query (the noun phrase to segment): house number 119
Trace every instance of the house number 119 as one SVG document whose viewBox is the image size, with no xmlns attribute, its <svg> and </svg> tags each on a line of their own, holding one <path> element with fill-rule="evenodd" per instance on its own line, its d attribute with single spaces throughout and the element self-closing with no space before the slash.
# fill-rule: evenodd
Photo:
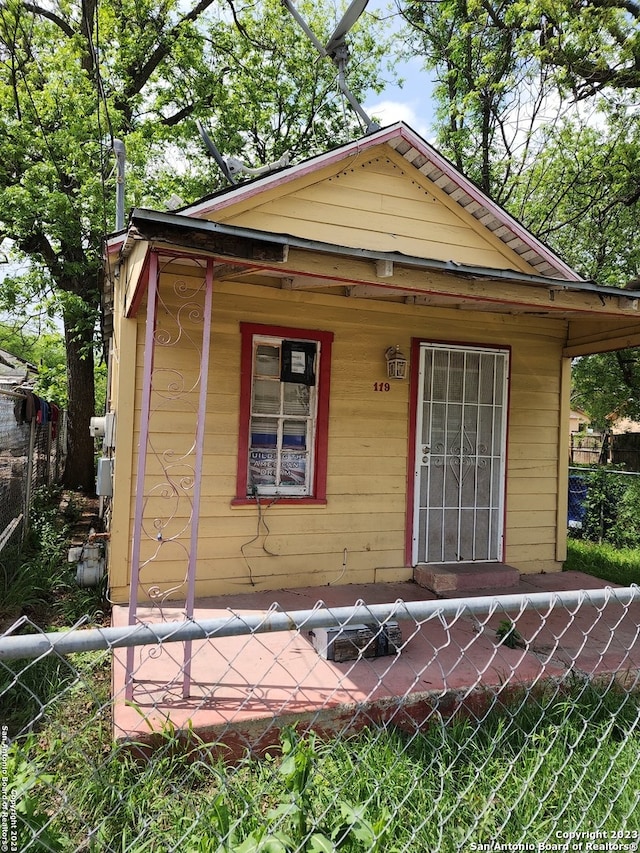
<svg viewBox="0 0 640 853">
<path fill-rule="evenodd" d="M 380 392 L 389 392 L 391 387 L 389 382 L 375 382 L 374 385 L 374 390 Z"/>
</svg>

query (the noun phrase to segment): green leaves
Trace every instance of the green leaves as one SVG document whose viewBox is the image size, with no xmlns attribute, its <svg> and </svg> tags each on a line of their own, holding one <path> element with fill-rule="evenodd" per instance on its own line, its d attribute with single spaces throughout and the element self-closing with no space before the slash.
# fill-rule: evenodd
<svg viewBox="0 0 640 853">
<path fill-rule="evenodd" d="M 17 842 L 23 850 L 35 840 L 38 848 L 44 851 L 59 851 L 63 849 L 62 838 L 50 825 L 51 821 L 49 814 L 41 805 L 37 790 L 42 786 L 50 788 L 55 778 L 50 774 L 40 772 L 36 763 L 26 757 L 34 748 L 35 737 L 31 734 L 22 745 L 14 742 L 7 748 L 6 767 L 6 790 L 7 802 L 15 803 L 15 809 Z"/>
<path fill-rule="evenodd" d="M 415 39 L 425 57 L 427 66 L 437 73 L 436 97 L 439 103 L 438 143 L 454 160 L 458 168 L 478 183 L 483 190 L 499 200 L 505 185 L 507 163 L 503 162 L 513 143 L 513 131 L 506 126 L 504 117 L 514 98 L 514 91 L 529 74 L 527 59 L 516 55 L 517 32 L 506 24 L 505 15 L 509 4 L 485 4 L 472 0 L 446 0 L 433 4 L 410 0 L 406 3 L 406 17 L 416 30 Z"/>
<path fill-rule="evenodd" d="M 222 33 L 219 28 L 210 37 L 219 39 L 219 49 L 224 60 L 215 113 L 206 103 L 193 114 L 209 120 L 210 129 L 215 142 L 225 154 L 233 154 L 255 166 L 276 160 L 287 152 L 292 160 L 325 150 L 340 141 L 352 138 L 360 132 L 352 110 L 343 111 L 336 83 L 336 69 L 328 59 L 322 59 L 278 0 L 264 0 L 258 8 L 247 7 L 238 13 L 238 21 L 245 38 L 239 40 L 233 32 Z M 390 42 L 375 23 L 360 22 L 350 36 L 350 46 L 353 57 L 349 65 L 349 85 L 357 96 L 369 88 L 375 88 L 378 81 L 377 68 Z M 321 41 L 329 36 L 335 23 L 317 4 L 303 2 L 298 4 L 300 11 Z"/>
<path fill-rule="evenodd" d="M 602 428 L 608 428 L 611 419 L 626 418 L 633 420 L 640 420 L 640 354 L 637 349 L 610 353 L 604 353 L 575 360 L 572 368 L 573 390 L 572 396 L 574 403 L 588 412 L 593 421 Z"/>
<path fill-rule="evenodd" d="M 510 649 L 514 649 L 520 647 L 524 647 L 524 641 L 515 624 L 511 619 L 507 619 L 501 621 L 496 633 L 496 637 L 499 643 Z"/>
<path fill-rule="evenodd" d="M 285 727 L 281 733 L 282 758 L 278 771 L 287 793 L 276 805 L 267 811 L 263 822 L 239 843 L 238 838 L 241 822 L 232 820 L 231 813 L 223 793 L 215 799 L 213 808 L 216 833 L 221 839 L 215 853 L 336 853 L 340 850 L 371 853 L 394 853 L 389 834 L 390 818 L 385 809 L 372 820 L 367 817 L 365 804 L 353 805 L 340 799 L 336 808 L 329 815 L 321 807 L 320 791 L 322 787 L 317 768 L 320 756 L 316 746 L 316 735 L 311 731 L 301 738 L 293 727 Z M 320 810 L 322 821 L 316 816 Z"/>
<path fill-rule="evenodd" d="M 256 166 L 278 159 L 285 151 L 293 158 L 312 154 L 359 132 L 351 111 L 343 112 L 335 81 L 335 66 L 320 57 L 277 0 L 264 0 L 260 4 L 234 7 L 234 17 L 222 0 L 209 0 L 190 8 L 174 0 L 159 5 L 149 0 L 107 0 L 98 7 L 93 2 L 54 4 L 47 11 L 9 0 L 0 16 L 0 233 L 12 238 L 17 248 L 49 268 L 58 287 L 69 289 L 63 262 L 80 259 L 93 277 L 100 253 L 100 236 L 114 222 L 115 192 L 111 143 L 113 136 L 124 138 L 127 149 L 127 204 L 161 205 L 175 192 L 187 203 L 216 188 L 223 180 L 202 146 L 194 119 L 205 119 L 219 148 Z M 374 23 L 362 21 L 349 39 L 353 58 L 348 81 L 356 94 L 378 85 L 377 67 L 388 45 Z M 316 33 L 327 36 L 335 22 L 310 2 L 300 6 Z"/>
<path fill-rule="evenodd" d="M 314 153 L 356 133 L 356 122 L 336 96 L 335 69 L 327 59 L 322 61 L 277 0 L 245 5 L 212 0 L 184 4 L 178 0 L 103 0 L 55 0 L 44 5 L 5 0 L 0 11 L 0 242 L 7 239 L 18 259 L 27 258 L 39 275 L 24 281 L 24 296 L 34 304 L 50 287 L 77 300 L 60 302 L 69 350 L 69 461 L 65 477 L 75 486 L 93 487 L 93 445 L 84 434 L 86 422 L 95 409 L 88 356 L 98 334 L 96 320 L 100 307 L 97 284 L 101 264 L 102 236 L 115 226 L 114 137 L 125 140 L 127 154 L 125 206 L 163 207 L 174 193 L 188 203 L 223 186 L 224 179 L 206 153 L 195 124 L 196 118 L 206 121 L 220 150 L 257 166 L 273 161 L 286 151 L 294 158 Z M 362 22 L 351 40 L 353 58 L 350 84 L 356 94 L 377 84 L 377 65 L 385 50 L 386 42 Z M 332 20 L 309 3 L 300 6 L 318 32 L 331 32 Z"/>
<path fill-rule="evenodd" d="M 372 821 L 366 818 L 366 809 L 362 806 L 355 807 L 343 802 L 340 805 L 340 811 L 348 834 L 362 844 L 362 849 L 370 853 L 393 853 L 397 849 L 392 843 L 392 836 L 389 828 L 391 824 L 391 817 L 385 809 Z"/>
<path fill-rule="evenodd" d="M 640 207 L 640 129 L 637 92 L 640 85 L 640 9 L 621 0 L 603 2 L 562 0 L 446 0 L 436 3 L 405 0 L 405 16 L 411 28 L 414 44 L 437 75 L 438 142 L 461 170 L 562 257 L 585 278 L 606 286 L 621 286 L 640 277 L 640 240 L 637 224 Z M 613 411 L 640 419 L 640 381 L 633 354 L 626 352 L 578 360 L 573 374 L 577 400 L 601 425 Z"/>
</svg>

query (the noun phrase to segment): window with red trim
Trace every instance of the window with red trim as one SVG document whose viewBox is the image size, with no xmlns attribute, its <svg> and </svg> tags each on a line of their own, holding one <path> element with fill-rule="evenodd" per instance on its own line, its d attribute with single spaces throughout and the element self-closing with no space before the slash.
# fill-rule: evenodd
<svg viewBox="0 0 640 853">
<path fill-rule="evenodd" d="M 239 450 L 236 499 L 241 501 L 264 495 L 299 501 L 325 501 L 330 370 L 333 333 L 242 323 L 242 351 Z"/>
</svg>

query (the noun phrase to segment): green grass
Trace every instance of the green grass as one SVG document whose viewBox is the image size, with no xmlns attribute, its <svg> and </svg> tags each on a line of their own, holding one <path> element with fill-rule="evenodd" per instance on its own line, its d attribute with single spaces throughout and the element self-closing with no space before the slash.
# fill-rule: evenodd
<svg viewBox="0 0 640 853">
<path fill-rule="evenodd" d="M 564 571 L 572 570 L 583 572 L 600 578 L 607 581 L 625 586 L 640 583 L 640 548 L 617 548 L 607 543 L 600 544 L 569 538 L 567 545 L 567 559 L 564 564 Z"/>
<path fill-rule="evenodd" d="M 435 713 L 425 730 L 413 736 L 388 727 L 324 741 L 285 732 L 285 756 L 276 747 L 266 760 L 247 759 L 234 766 L 212 761 L 206 746 L 193 734 L 186 748 L 177 746 L 176 733 L 168 727 L 163 745 L 145 762 L 109 740 L 108 724 L 94 713 L 71 715 L 74 736 L 69 739 L 69 707 L 83 708 L 81 692 L 70 696 L 65 714 L 59 708 L 37 739 L 19 748 L 21 765 L 30 768 L 32 810 L 36 825 L 44 826 L 56 850 L 179 850 L 188 853 L 291 853 L 341 850 L 350 853 L 373 851 L 416 853 L 470 849 L 470 845 L 495 840 L 505 843 L 553 841 L 557 831 L 640 830 L 638 795 L 640 788 L 640 698 L 613 683 L 596 685 L 575 678 L 560 686 L 550 682 L 528 697 L 524 692 L 497 698 L 481 722 L 458 715 L 447 721 Z M 22 843 L 33 829 L 24 824 Z"/>
<path fill-rule="evenodd" d="M 80 589 L 75 582 L 75 567 L 68 564 L 67 555 L 71 527 L 79 513 L 72 498 L 66 501 L 64 511 L 60 511 L 60 490 L 43 488 L 36 493 L 30 518 L 29 537 L 22 550 L 5 551 L 0 554 L 0 633 L 19 623 L 12 633 L 30 634 L 72 626 L 82 620 L 88 624 L 104 625 L 107 608 L 104 598 L 105 588 Z M 0 720 L 12 737 L 38 727 L 54 705 L 63 703 L 65 694 L 79 679 L 73 662 L 49 654 L 35 660 L 20 660 L 0 662 Z"/>
<path fill-rule="evenodd" d="M 64 501 L 64 510 L 60 509 L 60 489 L 43 488 L 36 491 L 30 515 L 29 534 L 21 550 L 13 549 L 0 553 L 0 630 L 4 630 L 23 615 L 45 630 L 72 625 L 81 617 L 98 618 L 104 613 L 104 588 L 82 589 L 75 582 L 75 565 L 66 562 L 73 522 L 77 521 L 80 511 L 72 495 Z"/>
</svg>

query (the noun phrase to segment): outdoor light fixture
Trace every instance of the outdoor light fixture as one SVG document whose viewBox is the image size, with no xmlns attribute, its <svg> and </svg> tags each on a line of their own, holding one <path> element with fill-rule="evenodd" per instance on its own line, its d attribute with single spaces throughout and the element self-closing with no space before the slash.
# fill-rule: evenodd
<svg viewBox="0 0 640 853">
<path fill-rule="evenodd" d="M 399 346 L 391 346 L 386 350 L 385 355 L 387 362 L 387 375 L 389 379 L 399 379 L 401 380 L 406 378 L 407 360 Z"/>
</svg>

